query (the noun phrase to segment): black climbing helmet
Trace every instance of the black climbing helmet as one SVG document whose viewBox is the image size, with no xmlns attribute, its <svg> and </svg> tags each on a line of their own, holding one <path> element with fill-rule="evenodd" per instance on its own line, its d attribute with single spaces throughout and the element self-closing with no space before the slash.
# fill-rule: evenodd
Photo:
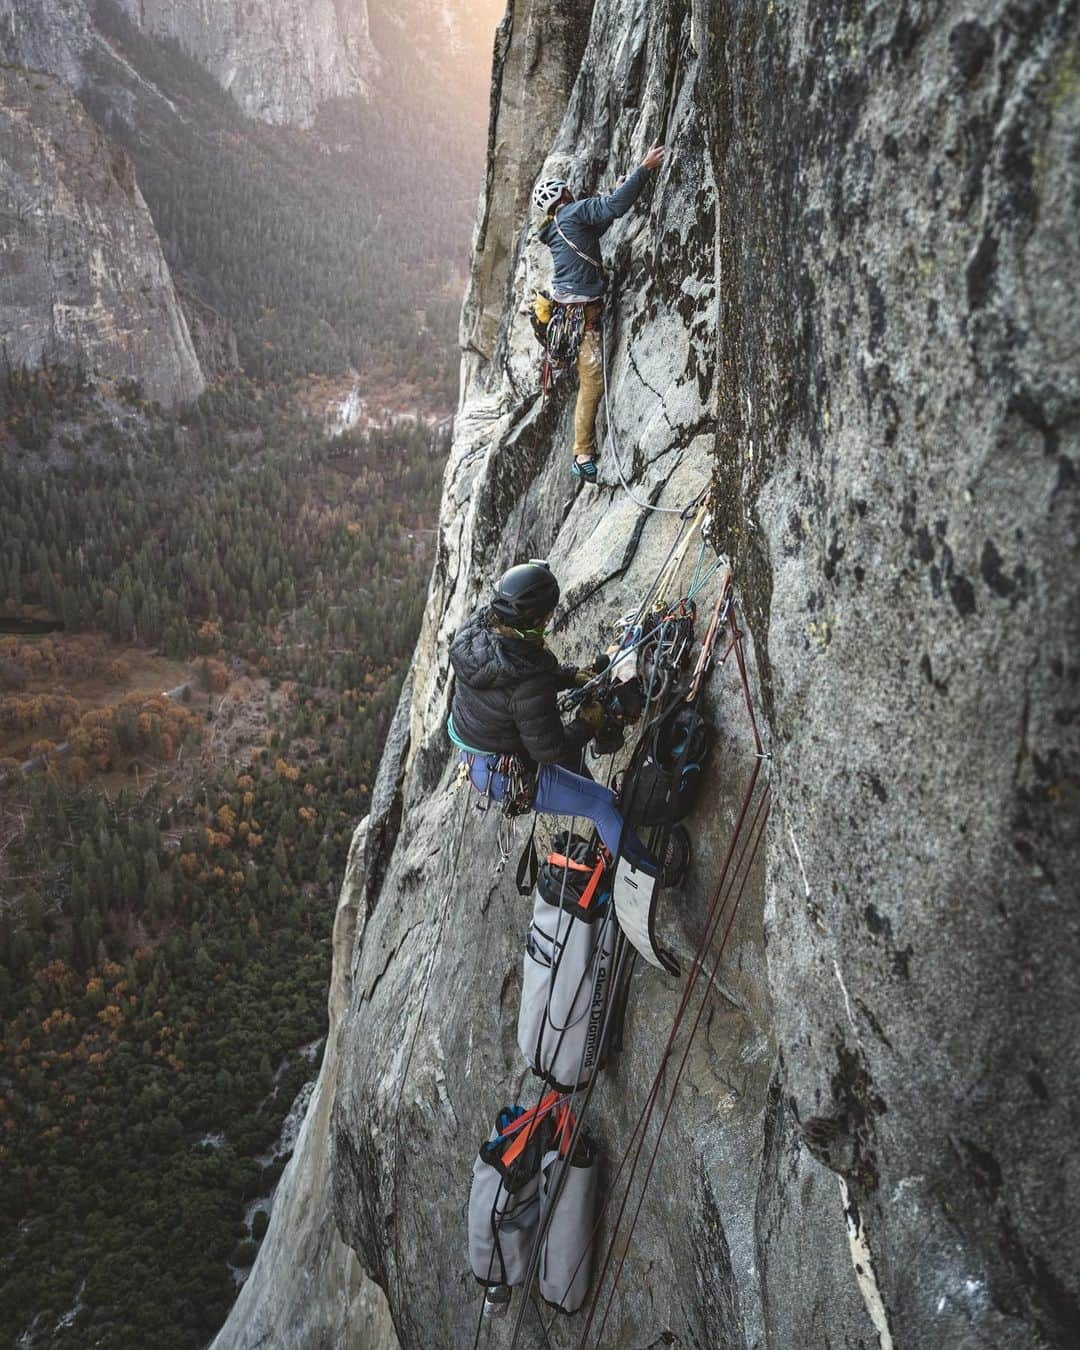
<svg viewBox="0 0 1080 1350">
<path fill-rule="evenodd" d="M 559 602 L 560 588 L 546 560 L 533 559 L 526 563 L 511 567 L 502 577 L 497 585 L 490 604 L 491 611 L 500 622 L 518 629 L 532 627 L 551 613 Z"/>
</svg>

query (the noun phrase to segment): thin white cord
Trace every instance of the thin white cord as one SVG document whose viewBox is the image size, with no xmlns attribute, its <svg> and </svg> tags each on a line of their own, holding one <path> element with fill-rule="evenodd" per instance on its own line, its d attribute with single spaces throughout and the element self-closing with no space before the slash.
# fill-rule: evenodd
<svg viewBox="0 0 1080 1350">
<path fill-rule="evenodd" d="M 681 515 L 686 507 L 665 507 L 652 504 L 639 498 L 630 487 L 625 476 L 612 420 L 611 400 L 609 395 L 606 353 L 606 325 L 601 321 L 602 364 L 605 402 L 605 412 L 608 434 L 622 487 L 631 500 L 642 509 L 654 512 Z"/>
</svg>

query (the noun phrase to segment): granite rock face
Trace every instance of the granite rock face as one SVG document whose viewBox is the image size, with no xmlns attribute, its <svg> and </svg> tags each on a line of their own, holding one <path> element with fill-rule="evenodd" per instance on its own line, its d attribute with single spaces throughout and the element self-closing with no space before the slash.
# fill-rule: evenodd
<svg viewBox="0 0 1080 1350">
<path fill-rule="evenodd" d="M 463 396 L 446 483 L 440 552 L 416 660 L 400 824 L 361 946 L 335 1111 L 334 1170 L 338 1225 L 388 1294 L 401 1344 L 420 1347 L 438 1318 L 448 1347 L 473 1343 L 479 1291 L 467 1268 L 461 1212 L 473 1154 L 501 1104 L 536 1096 L 513 1038 L 525 915 L 508 878 L 492 876 L 498 823 L 447 791 L 456 771 L 443 730 L 448 700 L 447 643 L 498 573 L 517 556 L 547 555 L 563 582 L 565 617 L 553 642 L 566 659 L 590 660 L 614 618 L 638 603 L 680 531 L 677 515 L 645 512 L 618 487 L 611 446 L 606 447 L 600 491 L 574 495 L 568 478 L 569 390 L 542 405 L 537 393 L 537 351 L 523 308 L 529 285 L 543 281 L 545 261 L 524 222 L 532 183 L 543 172 L 564 172 L 580 190 L 612 183 L 658 136 L 677 141 L 680 155 L 604 243 L 619 280 L 608 332 L 613 413 L 625 466 L 638 496 L 670 510 L 690 501 L 715 475 L 719 306 L 715 253 L 714 182 L 698 92 L 707 69 L 699 55 L 679 65 L 694 36 L 687 15 L 597 3 L 585 45 L 569 8 L 514 5 L 497 44 L 491 151 L 471 289 L 464 312 Z M 759 1272 L 772 1252 L 779 1300 L 795 1259 L 808 1266 L 807 1290 L 792 1327 L 825 1326 L 854 1344 L 874 1331 L 854 1274 L 837 1178 L 809 1153 L 783 1104 L 763 938 L 764 868 L 758 860 L 736 917 L 725 964 L 688 1062 L 635 1237 L 634 1254 L 605 1330 L 605 1345 L 765 1345 L 770 1311 L 761 1295 Z M 688 885 L 666 908 L 665 936 L 688 966 L 754 760 L 738 677 L 728 665 L 713 677 L 707 697 L 722 729 L 717 783 L 692 820 L 697 853 Z M 682 990 L 678 982 L 641 970 L 634 977 L 624 1052 L 599 1088 L 589 1112 L 612 1174 L 654 1072 Z M 580 1322 L 553 1329 L 552 1344 L 576 1344 Z M 699 542 L 694 539 L 679 579 L 688 585 Z M 452 865 L 464 810 L 464 863 Z M 770 1101 L 774 1121 L 766 1162 L 765 1118 Z M 538 1327 L 530 1323 L 527 1345 L 543 1344 Z M 409 1056 L 426 986 L 424 1018 Z M 438 924 L 449 886 L 448 924 Z M 624 115 L 611 114 L 616 89 Z"/>
<path fill-rule="evenodd" d="M 86 0 L 0 0 L 0 60 L 53 74 L 71 89 L 82 85 L 85 55 L 95 41 Z"/>
<path fill-rule="evenodd" d="M 505 566 L 531 554 L 551 558 L 565 597 L 552 642 L 563 659 L 585 662 L 647 590 L 680 530 L 675 515 L 643 510 L 619 484 L 615 451 L 639 500 L 675 509 L 712 484 L 711 541 L 732 559 L 754 698 L 770 756 L 772 814 L 685 1068 L 602 1345 L 1017 1350 L 1073 1345 L 1078 1323 L 1074 1095 L 1078 1022 L 1076 889 L 1078 605 L 1076 465 L 1080 401 L 1076 308 L 1079 80 L 1076 7 L 1044 3 L 875 6 L 599 0 L 591 7 L 513 0 L 497 43 L 489 163 L 463 326 L 463 379 L 428 610 L 373 804 L 330 1128 L 334 1216 L 342 1235 L 383 1290 L 405 1350 L 473 1345 L 481 1292 L 467 1269 L 462 1211 L 474 1152 L 503 1103 L 536 1099 L 513 1036 L 527 909 L 495 870 L 498 821 L 451 788 L 457 767 L 443 728 L 450 694 L 447 643 Z M 557 168 L 584 192 L 610 185 L 657 138 L 674 151 L 637 208 L 607 234 L 609 407 L 599 489 L 575 490 L 567 471 L 571 390 L 542 401 L 525 305 L 546 264 L 524 217 L 531 182 Z M 688 965 L 753 763 L 740 682 L 730 662 L 712 674 L 706 698 L 721 733 L 710 786 L 691 819 L 695 863 L 660 918 L 666 939 Z M 624 1049 L 601 1081 L 589 1113 L 611 1177 L 656 1068 L 681 990 L 677 980 L 639 969 L 633 980 Z M 576 1346 L 583 1322 L 557 1320 L 549 1344 Z M 675 585 L 689 582 L 696 540 Z M 533 1320 L 523 1344 L 546 1343 Z"/>
<path fill-rule="evenodd" d="M 478 373 L 489 361 L 502 326 L 505 297 L 511 278 L 514 242 L 522 219 L 530 208 L 529 199 L 536 168 L 547 152 L 551 137 L 551 110 L 566 105 L 588 35 L 592 0 L 523 0 L 510 6 L 496 34 L 494 68 L 486 177 L 474 238 L 469 287 L 462 313 L 461 344 L 465 358 L 462 391 L 467 392 L 474 370 Z"/>
<path fill-rule="evenodd" d="M 115 27 L 98 7 L 114 7 L 149 36 L 173 40 L 209 71 L 249 117 L 274 125 L 308 128 L 316 126 L 323 105 L 342 99 L 385 100 L 397 107 L 405 96 L 422 109 L 424 97 L 437 89 L 444 106 L 471 110 L 486 93 L 492 33 L 502 12 L 503 0 L 470 0 L 469 4 L 432 0 L 219 0 L 211 5 L 202 0 L 0 0 L 0 60 L 53 73 L 72 89 L 102 85 L 100 70 L 114 61 L 139 80 L 108 33 Z M 147 84 L 146 93 L 161 97 Z"/>
<path fill-rule="evenodd" d="M 228 377 L 239 369 L 236 335 L 229 323 L 218 311 L 178 285 L 177 292 L 200 365 L 208 381 Z"/>
<path fill-rule="evenodd" d="M 1078 1012 L 1076 895 L 1077 511 L 1075 470 L 1080 406 L 1077 317 L 1065 283 L 1080 263 L 1080 89 L 1074 7 L 908 6 L 897 14 L 790 25 L 784 38 L 740 20 L 724 46 L 739 55 L 716 86 L 718 125 L 733 124 L 750 91 L 769 83 L 775 95 L 719 162 L 721 238 L 750 226 L 727 280 L 732 381 L 720 435 L 741 453 L 740 482 L 749 482 L 769 599 L 754 628 L 767 645 L 777 811 L 769 855 L 766 926 L 776 1033 L 789 1105 L 819 1159 L 845 1179 L 870 1244 L 895 1344 L 995 1347 L 1070 1344 L 1080 1326 L 1075 1238 L 1069 1219 L 1078 1175 L 1061 1146 L 1075 1126 Z"/>
<path fill-rule="evenodd" d="M 381 66 L 371 38 L 366 0 L 216 0 L 212 5 L 196 0 L 113 0 L 134 24 L 152 35 L 174 39 L 209 70 L 249 116 L 273 124 L 308 127 L 315 121 L 320 105 L 330 99 L 368 94 Z M 72 88 L 80 88 L 87 78 L 87 55 L 94 51 L 111 51 L 111 44 L 93 22 L 93 0 L 0 0 L 0 54 L 4 59 L 54 73 Z"/>
<path fill-rule="evenodd" d="M 172 37 L 205 65 L 248 115 L 270 123 L 310 126 L 320 105 L 328 99 L 366 93 L 378 68 L 378 56 L 371 41 L 366 0 L 218 0 L 210 6 L 190 0 L 121 0 L 121 7 L 132 21 L 155 35 Z"/>
<path fill-rule="evenodd" d="M 107 377 L 138 381 L 144 396 L 167 405 L 189 401 L 202 393 L 205 381 L 160 243 L 127 155 L 108 141 L 72 94 L 50 75 L 0 67 L 0 199 L 6 204 L 0 230 L 3 280 L 0 290 L 0 337 L 10 363 L 35 365 L 44 360 L 82 365 Z"/>
</svg>

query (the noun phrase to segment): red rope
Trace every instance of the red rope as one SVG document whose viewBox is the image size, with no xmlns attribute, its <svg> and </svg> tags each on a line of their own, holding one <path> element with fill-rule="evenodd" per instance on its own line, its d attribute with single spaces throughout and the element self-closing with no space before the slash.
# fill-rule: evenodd
<svg viewBox="0 0 1080 1350">
<path fill-rule="evenodd" d="M 578 1348 L 584 1350 L 611 1262 L 648 1129 L 659 1095 L 666 1068 L 709 951 L 741 871 L 743 876 L 714 962 L 709 984 L 714 982 L 754 859 L 760 846 L 768 816 L 767 791 L 760 798 L 733 872 L 730 868 L 740 840 L 759 777 L 763 755 L 763 748 L 754 712 L 742 647 L 742 634 L 735 622 L 733 610 L 728 610 L 732 641 L 721 659 L 722 665 L 731 651 L 735 651 L 754 742 L 756 760 L 697 947 L 686 986 L 677 1009 L 654 1079 L 611 1187 L 613 1193 L 633 1148 L 634 1154 L 624 1192 Z M 661 1123 L 605 1311 L 598 1336 L 602 1334 L 609 1313 L 674 1099 L 710 991 L 707 986 L 684 1049 Z M 595 1237 L 609 1203 L 606 1199 L 590 1240 Z"/>
<path fill-rule="evenodd" d="M 679 1083 L 684 1069 L 709 996 L 707 987 L 689 1033 L 651 1153 L 636 1207 L 632 1216 L 624 1247 L 615 1274 L 597 1337 L 597 1347 L 602 1344 L 603 1334 L 626 1259 L 630 1249 L 634 1232 L 651 1178 L 664 1132 L 673 1107 Z M 724 952 L 751 868 L 765 831 L 769 814 L 769 799 L 767 791 L 761 797 L 755 819 L 761 817 L 750 860 L 750 866 L 746 869 L 710 974 L 710 983 L 715 981 Z M 617 1228 L 612 1237 L 609 1250 L 613 1248 L 617 1235 Z M 628 1181 L 627 1194 L 633 1179 L 632 1175 Z"/>
<path fill-rule="evenodd" d="M 571 1285 L 589 1248 L 595 1240 L 607 1211 L 611 1199 L 637 1140 L 637 1145 L 625 1196 L 616 1221 L 616 1234 L 621 1223 L 634 1174 L 643 1145 L 645 1136 L 660 1090 L 667 1063 L 671 1056 L 680 1020 L 689 1001 L 689 997 L 684 994 L 670 1035 L 662 1053 L 660 1064 L 655 1075 L 615 1174 L 610 1184 L 608 1195 L 603 1202 L 588 1241 L 567 1286 Z M 713 916 L 711 908 L 703 931 L 709 935 L 704 945 L 707 950 L 723 917 L 735 880 L 742 869 L 753 833 L 756 828 L 761 802 L 752 822 L 750 835 L 744 844 L 737 860 L 731 882 L 726 886 L 726 893 L 720 905 L 719 913 Z M 609 1264 L 609 1259 L 605 1264 L 598 1282 L 599 1289 Z M 692 981 L 688 986 L 692 995 L 693 985 Z M 638 1140 L 639 1130 L 642 1136 Z"/>
<path fill-rule="evenodd" d="M 725 583 L 718 596 L 706 635 L 694 670 L 690 687 L 687 696 L 687 701 L 692 703 L 696 700 L 703 680 L 708 668 L 720 626 L 724 607 L 732 593 L 732 578 L 729 570 Z M 724 660 L 730 651 L 730 646 L 725 654 Z"/>
</svg>

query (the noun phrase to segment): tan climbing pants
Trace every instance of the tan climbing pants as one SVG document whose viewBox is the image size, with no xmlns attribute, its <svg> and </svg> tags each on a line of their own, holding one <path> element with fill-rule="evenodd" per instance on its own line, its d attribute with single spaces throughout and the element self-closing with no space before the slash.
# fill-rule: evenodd
<svg viewBox="0 0 1080 1350">
<path fill-rule="evenodd" d="M 591 329 L 583 334 L 577 365 L 579 383 L 574 422 L 575 434 L 573 452 L 574 456 L 594 456 L 596 452 L 595 418 L 598 406 L 604 391 L 603 379 L 601 334 L 599 329 Z"/>
</svg>

